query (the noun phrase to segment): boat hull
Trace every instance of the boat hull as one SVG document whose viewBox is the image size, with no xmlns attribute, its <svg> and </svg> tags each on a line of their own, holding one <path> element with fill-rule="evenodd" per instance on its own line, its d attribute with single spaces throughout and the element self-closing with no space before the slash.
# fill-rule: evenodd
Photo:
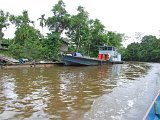
<svg viewBox="0 0 160 120">
<path fill-rule="evenodd" d="M 148 110 L 143 119 L 144 120 L 159 120 L 160 118 L 160 90 L 159 92 L 153 101 Z"/>
<path fill-rule="evenodd" d="M 64 55 L 63 60 L 64 64 L 67 65 L 79 65 L 92 66 L 101 65 L 107 63 L 107 61 L 106 60 L 102 60 L 94 58 L 81 57 L 75 56 Z"/>
</svg>

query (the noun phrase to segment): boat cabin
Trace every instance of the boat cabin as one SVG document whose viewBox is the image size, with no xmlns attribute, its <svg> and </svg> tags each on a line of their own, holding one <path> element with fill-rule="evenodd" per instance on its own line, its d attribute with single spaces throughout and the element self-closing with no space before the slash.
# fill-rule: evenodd
<svg viewBox="0 0 160 120">
<path fill-rule="evenodd" d="M 98 58 L 101 59 L 113 61 L 121 61 L 121 55 L 122 54 L 118 53 L 118 49 L 112 46 L 100 46 L 99 49 L 99 53 Z"/>
</svg>

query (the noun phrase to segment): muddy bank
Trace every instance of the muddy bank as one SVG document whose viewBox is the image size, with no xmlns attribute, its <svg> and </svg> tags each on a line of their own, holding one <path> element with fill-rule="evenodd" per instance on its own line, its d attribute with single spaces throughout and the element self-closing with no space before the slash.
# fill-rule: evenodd
<svg viewBox="0 0 160 120">
<path fill-rule="evenodd" d="M 31 64 L 27 63 L 29 64 L 14 64 L 1 66 L 1 69 L 6 68 L 22 68 L 35 67 L 53 67 L 54 63 L 46 63 L 42 64 L 44 63 L 36 64 Z"/>
<path fill-rule="evenodd" d="M 160 88 L 160 64 L 154 63 L 146 63 L 150 68 L 145 76 L 140 76 L 130 82 L 126 82 L 126 80 L 122 78 L 123 74 L 119 76 L 119 86 L 114 88 L 112 92 L 104 95 L 95 100 L 89 112 L 85 113 L 84 118 L 82 119 L 87 120 L 141 120 L 151 103 Z"/>
</svg>

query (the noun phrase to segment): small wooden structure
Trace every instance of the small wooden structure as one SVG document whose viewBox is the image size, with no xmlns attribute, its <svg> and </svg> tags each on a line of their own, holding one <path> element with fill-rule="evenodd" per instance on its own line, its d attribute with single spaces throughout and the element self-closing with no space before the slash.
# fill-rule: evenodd
<svg viewBox="0 0 160 120">
<path fill-rule="evenodd" d="M 64 39 L 63 42 L 62 46 L 60 48 L 60 52 L 63 53 L 67 52 L 68 51 L 68 47 L 69 43 L 68 39 Z"/>
</svg>

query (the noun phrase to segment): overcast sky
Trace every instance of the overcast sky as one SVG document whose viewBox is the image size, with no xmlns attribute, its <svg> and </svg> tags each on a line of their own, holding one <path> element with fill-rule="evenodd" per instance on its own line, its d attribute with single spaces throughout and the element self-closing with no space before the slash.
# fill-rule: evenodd
<svg viewBox="0 0 160 120">
<path fill-rule="evenodd" d="M 89 14 L 90 18 L 96 19 L 94 18 L 96 18 L 100 20 L 105 26 L 107 30 L 119 32 L 117 33 L 125 33 L 125 34 L 133 36 L 136 32 L 141 32 L 145 34 L 154 35 L 159 36 L 160 32 L 159 33 L 160 27 L 160 0 L 63 0 L 66 5 L 66 10 L 71 14 L 75 14 L 76 10 L 79 5 L 83 6 L 85 9 Z M 46 16 L 50 16 L 52 15 L 51 10 L 54 5 L 59 1 L 57 0 L 1 0 L 0 9 L 10 12 L 10 13 L 15 15 L 19 15 L 21 14 L 23 10 L 28 10 L 29 16 L 32 20 L 36 21 L 42 14 L 46 14 Z M 10 32 L 5 32 L 5 38 L 14 36 L 14 32 L 10 28 Z M 133 42 L 133 38 L 126 42 L 128 43 Z"/>
</svg>

